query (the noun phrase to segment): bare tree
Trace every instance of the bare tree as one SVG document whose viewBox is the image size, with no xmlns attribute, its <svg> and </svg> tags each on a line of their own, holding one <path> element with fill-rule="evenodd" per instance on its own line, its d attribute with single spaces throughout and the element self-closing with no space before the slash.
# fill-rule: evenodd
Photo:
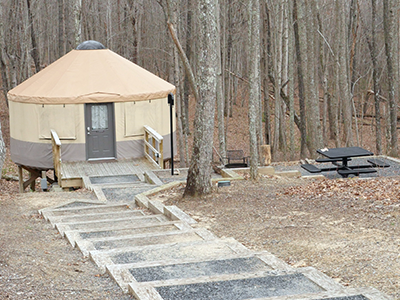
<svg viewBox="0 0 400 300">
<path fill-rule="evenodd" d="M 346 11 L 347 7 L 347 0 L 338 0 L 336 6 L 337 4 L 338 32 L 339 36 L 338 47 L 338 51 L 337 55 L 339 64 L 337 66 L 338 70 L 337 75 L 338 76 L 339 92 L 343 116 L 344 132 L 344 136 L 343 137 L 345 145 L 348 146 L 352 145 L 353 141 L 352 136 L 352 110 L 350 90 L 349 86 L 348 67 L 348 52 L 347 41 L 345 17 L 347 15 Z"/>
<path fill-rule="evenodd" d="M 0 124 L 0 180 L 1 178 L 2 171 L 6 156 L 6 147 L 3 139 L 1 127 L 1 121 Z"/>
<path fill-rule="evenodd" d="M 370 46 L 370 51 L 373 67 L 374 96 L 375 102 L 375 110 L 376 132 L 376 149 L 378 154 L 382 154 L 381 118 L 380 107 L 380 85 L 379 83 L 377 54 L 376 37 L 376 21 L 377 17 L 376 12 L 377 8 L 376 4 L 376 0 L 371 0 L 372 12 L 371 26 L 372 28 L 372 36 Z"/>
<path fill-rule="evenodd" d="M 216 91 L 218 64 L 220 60 L 219 43 L 220 43 L 218 21 L 219 15 L 218 4 L 218 0 L 199 0 L 197 13 L 198 17 L 198 57 L 199 61 L 198 66 L 198 72 L 199 98 L 196 104 L 196 113 L 194 123 L 194 138 L 191 162 L 188 172 L 187 183 L 184 196 L 195 196 L 207 194 L 211 192 L 211 168 L 214 122 Z"/>
<path fill-rule="evenodd" d="M 31 0 L 26 0 L 28 17 L 30 29 L 30 34 L 32 46 L 31 55 L 34 61 L 36 72 L 39 72 L 41 68 L 40 65 L 40 59 L 38 47 L 36 40 L 36 32 L 34 28 L 33 19 L 31 8 Z"/>
<path fill-rule="evenodd" d="M 293 17 L 295 45 L 296 52 L 297 66 L 298 88 L 299 105 L 300 113 L 300 128 L 301 142 L 300 157 L 304 158 L 307 156 L 306 149 L 307 138 L 306 123 L 305 98 L 304 85 L 304 68 L 302 63 L 304 54 L 302 53 L 300 44 L 300 40 L 299 17 L 299 6 L 300 4 L 298 0 L 293 0 L 294 5 L 293 10 Z"/>
<path fill-rule="evenodd" d="M 397 118 L 397 99 L 399 95 L 398 70 L 398 37 L 399 33 L 396 25 L 396 21 L 398 18 L 398 1 L 386 0 L 388 1 L 383 1 L 383 17 L 385 44 L 385 49 L 387 65 L 388 88 L 389 100 L 390 120 L 389 124 L 390 130 L 390 156 L 398 156 Z"/>
<path fill-rule="evenodd" d="M 250 146 L 250 176 L 252 180 L 256 180 L 258 177 L 258 172 L 259 158 L 258 149 L 257 130 L 259 114 L 258 115 L 258 110 L 261 100 L 261 89 L 260 66 L 260 11 L 260 5 L 259 0 L 250 0 L 248 5 L 249 9 L 249 43 L 250 47 L 249 64 L 249 124 Z"/>
</svg>

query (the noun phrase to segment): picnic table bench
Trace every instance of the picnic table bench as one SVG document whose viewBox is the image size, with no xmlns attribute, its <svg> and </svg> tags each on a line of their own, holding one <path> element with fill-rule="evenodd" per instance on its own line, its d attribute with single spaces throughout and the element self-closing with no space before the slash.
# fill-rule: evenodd
<svg viewBox="0 0 400 300">
<path fill-rule="evenodd" d="M 350 165 L 347 163 L 355 157 L 371 156 L 374 154 L 367 150 L 360 147 L 342 147 L 344 148 L 318 149 L 317 152 L 326 157 L 322 158 L 316 159 L 316 162 L 321 163 L 332 163 L 335 167 L 320 168 L 315 165 L 311 164 L 305 164 L 301 165 L 301 167 L 311 173 L 318 173 L 328 171 L 337 171 L 338 174 L 345 178 L 351 175 L 359 176 L 360 174 L 373 173 L 377 172 L 376 167 L 385 168 L 391 166 L 384 161 L 374 158 L 367 160 L 369 164 L 361 165 Z"/>
<path fill-rule="evenodd" d="M 225 164 L 225 167 L 228 168 L 233 168 L 248 167 L 248 161 L 249 157 L 248 156 L 244 156 L 244 151 L 242 150 L 227 150 L 226 156 L 225 159 L 227 160 L 227 164 Z"/>
</svg>

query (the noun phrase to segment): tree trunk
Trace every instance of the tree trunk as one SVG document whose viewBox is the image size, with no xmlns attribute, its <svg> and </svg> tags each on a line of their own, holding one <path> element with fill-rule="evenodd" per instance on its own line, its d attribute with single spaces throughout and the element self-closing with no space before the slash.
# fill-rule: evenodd
<svg viewBox="0 0 400 300">
<path fill-rule="evenodd" d="M 217 63 L 217 84 L 216 89 L 217 87 L 216 94 L 217 107 L 218 131 L 219 151 L 220 157 L 226 157 L 226 143 L 224 113 L 224 107 L 225 99 L 224 99 L 223 80 L 222 61 L 220 58 Z M 221 54 L 221 43 L 217 43 L 217 52 Z M 221 27 L 219 22 L 217 25 L 219 30 Z M 218 6 L 218 15 L 220 15 L 219 6 Z M 217 18 L 218 23 L 220 18 Z"/>
<path fill-rule="evenodd" d="M 65 37 L 64 30 L 64 5 L 63 0 L 59 0 L 58 3 L 58 55 L 59 57 L 63 56 L 65 52 L 64 47 L 64 41 Z"/>
<path fill-rule="evenodd" d="M 192 32 L 193 28 L 192 23 L 192 13 L 193 1 L 187 1 L 186 29 L 185 31 L 186 35 L 185 51 L 188 61 L 190 62 L 192 58 Z M 185 72 L 184 85 L 184 94 L 182 110 L 184 118 L 183 121 L 183 128 L 186 135 L 190 134 L 189 121 L 189 109 L 190 87 L 190 83 L 188 75 Z"/>
<path fill-rule="evenodd" d="M 36 33 L 33 24 L 33 19 L 31 9 L 31 0 L 26 0 L 27 6 L 27 10 L 29 23 L 30 25 L 30 34 L 32 46 L 31 55 L 34 61 L 36 72 L 40 72 L 40 60 L 38 48 L 36 41 Z"/>
<path fill-rule="evenodd" d="M 388 1 L 383 1 L 383 18 L 385 42 L 385 49 L 387 65 L 387 72 L 389 91 L 389 103 L 390 117 L 389 121 L 390 135 L 390 155 L 396 157 L 398 156 L 397 118 L 397 99 L 399 95 L 398 72 L 398 36 L 399 32 L 397 30 L 396 21 L 398 18 L 397 14 L 398 10 L 398 1 L 386 0 Z"/>
<path fill-rule="evenodd" d="M 75 34 L 74 36 L 75 40 L 75 44 L 78 45 L 82 42 L 83 42 L 82 33 L 82 20 L 84 11 L 86 13 L 84 9 L 89 5 L 90 5 L 87 0 L 76 0 L 76 2 L 75 9 L 76 7 L 75 14 L 74 22 L 75 24 Z M 87 25 L 90 29 L 91 25 L 92 24 L 88 24 Z"/>
<path fill-rule="evenodd" d="M 317 72 L 318 70 L 318 60 L 316 59 L 318 51 L 317 52 L 316 32 L 314 28 L 318 28 L 316 22 L 316 5 L 314 0 L 312 0 L 307 3 L 307 12 L 312 12 L 312 16 L 308 17 L 306 22 L 307 40 L 307 50 L 308 62 L 306 79 L 308 79 L 309 95 L 308 99 L 309 101 L 309 111 L 308 120 L 309 118 L 308 134 L 310 142 L 310 153 L 313 158 L 316 154 L 316 149 L 321 148 L 322 146 L 321 124 L 320 119 L 319 97 L 318 80 Z"/>
<path fill-rule="evenodd" d="M 199 196 L 208 194 L 212 191 L 211 180 L 211 166 L 213 143 L 214 120 L 215 110 L 216 88 L 217 80 L 216 75 L 218 71 L 217 65 L 220 60 L 220 54 L 218 51 L 220 42 L 218 25 L 219 23 L 218 0 L 199 0 L 197 13 L 198 17 L 198 57 L 199 61 L 198 68 L 198 72 L 199 98 L 196 104 L 196 113 L 194 123 L 194 138 L 191 162 L 188 172 L 187 182 L 184 196 Z"/>
<path fill-rule="evenodd" d="M 6 148 L 5 143 L 3 139 L 1 127 L 1 121 L 0 124 L 0 180 L 1 178 L 2 171 L 6 156 Z"/>
<path fill-rule="evenodd" d="M 371 54 L 372 61 L 373 65 L 373 71 L 374 93 L 375 104 L 376 124 L 376 149 L 378 155 L 382 154 L 382 146 L 381 125 L 380 102 L 379 96 L 380 94 L 380 88 L 378 72 L 377 52 L 376 45 L 376 0 L 371 0 L 372 12 L 372 18 L 371 23 L 372 29 Z"/>
<path fill-rule="evenodd" d="M 2 87 L 1 88 L 5 97 L 7 106 L 8 108 L 8 103 L 7 92 L 9 89 L 9 82 L 7 69 L 9 68 L 9 60 L 7 56 L 6 49 L 6 47 L 4 35 L 4 26 L 3 21 L 4 23 L 5 18 L 3 14 L 3 9 L 1 4 L 0 7 L 0 66 Z"/>
<path fill-rule="evenodd" d="M 295 44 L 297 63 L 298 87 L 299 98 L 300 114 L 300 119 L 301 129 L 300 127 L 301 142 L 300 157 L 304 159 L 307 155 L 306 150 L 307 139 L 306 124 L 305 98 L 304 76 L 304 68 L 302 63 L 304 54 L 302 52 L 300 48 L 300 38 L 298 20 L 299 22 L 298 13 L 298 0 L 293 1 L 294 6 L 293 11 Z"/>
<path fill-rule="evenodd" d="M 187 163 L 185 155 L 185 145 L 187 142 L 182 122 L 183 118 L 182 107 L 182 102 L 183 104 L 182 98 L 183 92 L 181 88 L 183 85 L 180 79 L 181 77 L 181 72 L 179 60 L 179 56 L 177 48 L 171 42 L 171 48 L 173 48 L 174 66 L 174 81 L 177 88 L 175 98 L 177 119 L 178 131 L 179 159 L 181 168 L 187 168 Z M 178 9 L 179 7 L 176 2 L 173 2 L 171 10 L 171 16 L 173 24 L 178 24 L 179 20 L 178 19 L 179 12 Z"/>
<path fill-rule="evenodd" d="M 258 120 L 259 116 L 258 112 L 259 104 L 261 100 L 261 89 L 260 66 L 260 5 L 259 0 L 249 0 L 249 43 L 250 47 L 249 60 L 249 125 L 250 147 L 250 178 L 255 181 L 258 177 L 258 171 L 259 159 L 257 134 Z"/>
<path fill-rule="evenodd" d="M 282 47 L 280 51 L 282 52 L 281 67 L 280 66 L 282 76 L 280 82 L 279 86 L 280 90 L 280 94 L 284 93 L 284 94 L 288 95 L 288 79 L 289 81 L 288 72 L 288 58 L 289 60 L 288 44 L 289 40 L 288 31 L 289 24 L 288 23 L 289 5 L 288 0 L 284 0 L 282 3 L 282 38 Z M 283 100 L 280 104 L 281 109 L 280 128 L 280 143 L 282 146 L 285 160 L 287 157 L 287 150 L 286 125 L 286 120 L 285 113 L 288 107 Z"/>
<path fill-rule="evenodd" d="M 264 22 L 263 23 L 263 28 L 264 32 L 263 33 L 264 41 L 263 46 L 264 52 L 263 75 L 264 105 L 265 131 L 264 129 L 265 137 L 265 143 L 269 145 L 271 144 L 271 124 L 270 120 L 271 116 L 270 109 L 269 83 L 270 76 L 271 70 L 271 40 L 270 19 L 270 15 L 267 3 L 263 3 L 263 14 L 264 12 L 263 18 Z"/>
<path fill-rule="evenodd" d="M 338 7 L 337 9 L 338 27 L 339 35 L 338 46 L 339 44 L 337 56 L 339 60 L 338 71 L 339 87 L 339 91 L 343 116 L 343 120 L 344 130 L 343 134 L 344 142 L 345 146 L 350 146 L 353 144 L 352 131 L 352 112 L 351 97 L 349 85 L 348 68 L 348 63 L 347 59 L 348 55 L 347 46 L 347 41 L 345 17 L 345 9 L 347 4 L 347 0 L 341 0 L 337 2 Z"/>
<path fill-rule="evenodd" d="M 324 42 L 320 40 L 319 45 L 319 49 L 318 54 L 321 71 L 323 91 L 323 97 L 322 120 L 322 140 L 325 146 L 328 141 L 328 136 L 327 134 L 328 130 L 327 126 L 328 102 L 328 75 L 327 58 L 325 52 Z M 318 1 L 317 4 L 317 13 L 318 29 L 322 37 L 324 31 L 323 24 L 321 20 L 321 16 L 319 10 Z"/>
<path fill-rule="evenodd" d="M 282 123 L 281 120 L 284 116 L 281 108 L 282 102 L 280 96 L 280 91 L 282 79 L 282 25 L 283 27 L 282 21 L 283 17 L 282 16 L 283 11 L 282 8 L 282 4 L 280 1 L 270 8 L 275 11 L 275 28 L 272 41 L 274 45 L 272 55 L 273 58 L 272 63 L 273 68 L 274 94 L 275 99 L 274 114 L 274 135 L 272 147 L 272 152 L 273 158 L 277 158 L 276 157 L 278 150 L 283 149 L 283 145 L 281 143 L 281 127 Z"/>
<path fill-rule="evenodd" d="M 288 85 L 288 94 L 289 106 L 288 104 L 289 112 L 289 139 L 290 159 L 293 160 L 295 159 L 295 133 L 294 122 L 295 118 L 294 95 L 295 91 L 294 80 L 295 76 L 294 63 L 294 34 L 293 29 L 290 25 L 288 28 L 288 76 L 289 80 Z M 288 20 L 289 24 L 293 24 L 293 3 L 291 0 L 288 5 Z"/>
</svg>

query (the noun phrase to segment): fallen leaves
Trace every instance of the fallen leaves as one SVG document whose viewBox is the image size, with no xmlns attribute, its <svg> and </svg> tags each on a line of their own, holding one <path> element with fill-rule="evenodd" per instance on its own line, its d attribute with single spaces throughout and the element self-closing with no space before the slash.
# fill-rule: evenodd
<svg viewBox="0 0 400 300">
<path fill-rule="evenodd" d="M 337 180 L 325 179 L 317 181 L 313 181 L 306 185 L 290 187 L 284 190 L 283 194 L 291 196 L 295 196 L 303 200 L 307 199 L 325 197 L 336 197 L 340 196 L 343 199 L 350 199 L 354 200 L 361 199 L 379 202 L 384 205 L 392 205 L 400 202 L 400 182 L 399 178 L 380 178 L 376 179 L 367 179 L 363 180 L 357 179 L 339 179 Z"/>
</svg>

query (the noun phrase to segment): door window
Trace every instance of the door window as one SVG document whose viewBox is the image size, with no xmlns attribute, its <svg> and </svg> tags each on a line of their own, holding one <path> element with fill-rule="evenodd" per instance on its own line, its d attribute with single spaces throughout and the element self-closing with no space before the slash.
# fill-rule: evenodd
<svg viewBox="0 0 400 300">
<path fill-rule="evenodd" d="M 108 129 L 108 108 L 106 104 L 98 104 L 100 105 L 95 105 L 91 106 L 91 118 L 92 116 L 91 124 L 92 126 L 91 130 L 103 130 Z"/>
</svg>

